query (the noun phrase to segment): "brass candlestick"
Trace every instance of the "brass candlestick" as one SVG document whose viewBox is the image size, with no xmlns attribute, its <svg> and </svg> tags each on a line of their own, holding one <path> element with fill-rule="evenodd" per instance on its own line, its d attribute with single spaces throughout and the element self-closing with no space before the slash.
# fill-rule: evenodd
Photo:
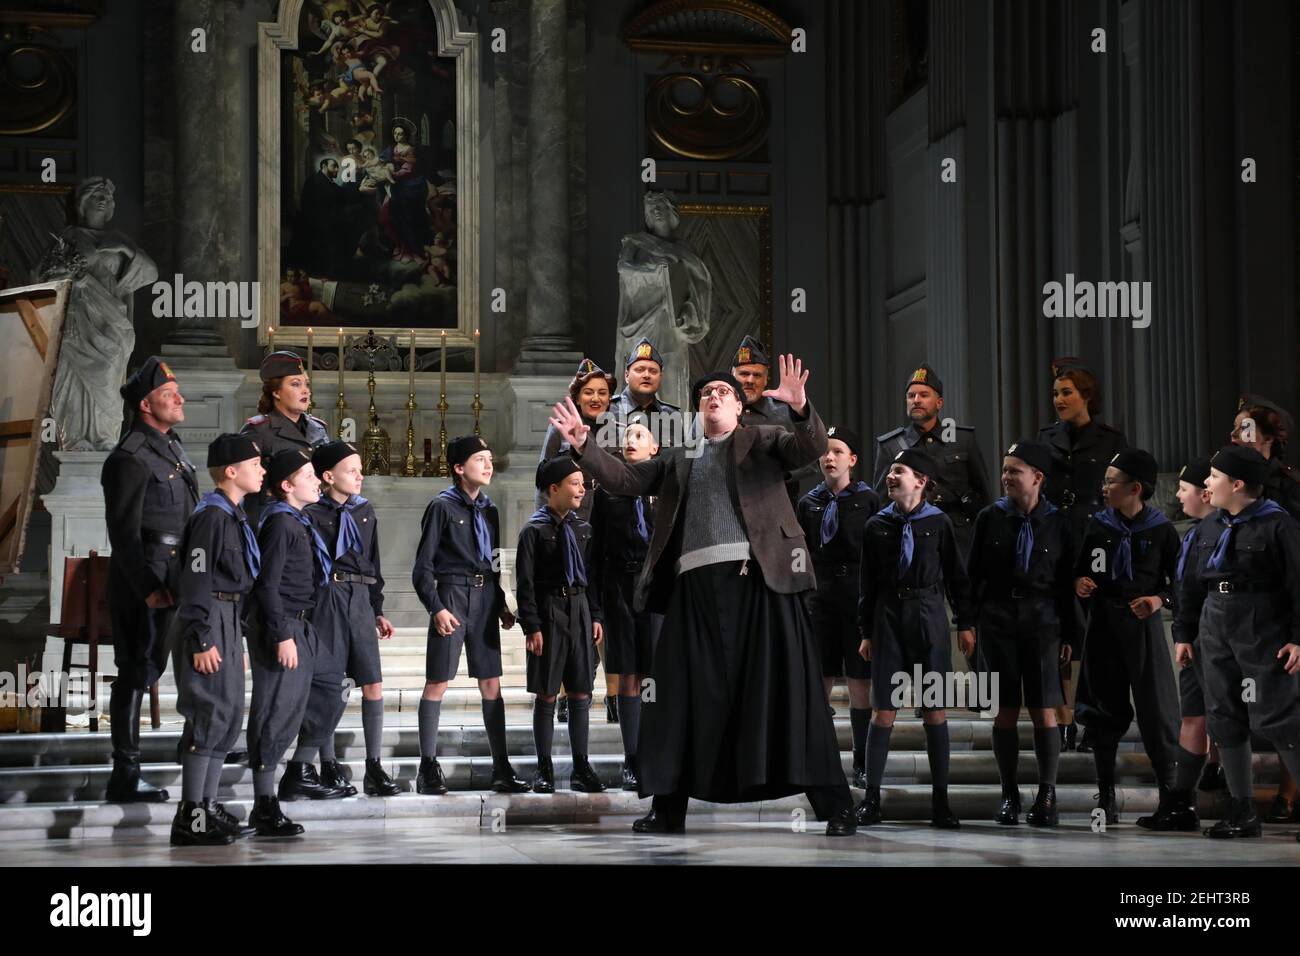
<svg viewBox="0 0 1300 956">
<path fill-rule="evenodd" d="M 448 477 L 450 473 L 446 455 L 447 443 L 446 416 L 449 406 L 445 389 L 440 394 L 440 400 L 438 406 L 440 420 L 439 435 L 439 452 L 436 473 L 438 477 Z"/>
<path fill-rule="evenodd" d="M 408 414 L 408 419 L 406 431 L 406 452 L 402 474 L 406 477 L 412 477 L 417 476 L 415 450 L 415 437 L 413 425 L 413 416 L 418 407 L 415 400 L 415 395 L 413 391 L 408 394 L 407 410 Z"/>
<path fill-rule="evenodd" d="M 471 406 L 474 413 L 474 432 L 475 436 L 481 435 L 480 428 L 480 415 L 483 405 L 480 400 L 480 394 L 476 392 Z"/>
<path fill-rule="evenodd" d="M 363 457 L 365 464 L 365 474 L 389 476 L 391 468 L 390 459 L 390 440 L 388 434 L 379 423 L 379 417 L 374 401 L 374 394 L 376 383 L 372 364 L 368 381 L 368 389 L 370 398 L 369 411 L 369 425 L 363 437 Z"/>
</svg>

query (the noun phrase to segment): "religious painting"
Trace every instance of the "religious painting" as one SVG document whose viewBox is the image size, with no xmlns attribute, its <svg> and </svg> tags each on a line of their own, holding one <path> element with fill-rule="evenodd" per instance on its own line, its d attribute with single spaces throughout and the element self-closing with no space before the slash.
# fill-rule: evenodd
<svg viewBox="0 0 1300 956">
<path fill-rule="evenodd" d="M 297 26 L 297 48 L 281 53 L 280 233 L 279 326 L 456 329 L 458 324 L 459 186 L 457 172 L 457 59 L 439 54 L 438 22 L 428 0 L 391 0 L 385 4 L 354 0 L 303 0 Z"/>
</svg>

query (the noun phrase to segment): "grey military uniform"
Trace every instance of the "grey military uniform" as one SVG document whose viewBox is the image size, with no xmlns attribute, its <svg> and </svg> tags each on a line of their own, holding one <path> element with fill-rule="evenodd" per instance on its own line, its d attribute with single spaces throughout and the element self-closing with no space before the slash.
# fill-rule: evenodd
<svg viewBox="0 0 1300 956">
<path fill-rule="evenodd" d="M 240 435 L 252 435 L 261 452 L 263 466 L 269 468 L 270 458 L 280 451 L 299 447 L 310 454 L 312 449 L 330 440 L 328 427 L 322 419 L 310 414 L 303 414 L 296 423 L 288 419 L 273 408 L 269 413 L 256 415 L 248 419 L 240 431 Z M 244 507 L 252 523 L 256 526 L 262 509 L 271 499 L 270 491 L 264 486 L 261 492 L 246 497 Z"/>
<path fill-rule="evenodd" d="M 884 501 L 886 497 L 884 478 L 898 452 L 911 447 L 933 459 L 939 466 L 931 476 L 936 486 L 931 501 L 951 519 L 962 556 L 968 554 L 975 516 L 991 501 L 987 467 L 977 442 L 973 426 L 956 425 L 951 443 L 944 440 L 942 423 L 923 433 L 913 422 L 876 437 L 877 445 L 872 484 Z"/>
<path fill-rule="evenodd" d="M 632 397 L 628 389 L 624 388 L 619 394 L 612 399 L 608 413 L 613 416 L 619 447 L 622 445 L 624 432 L 629 416 L 638 411 L 662 417 L 655 436 L 662 449 L 682 442 L 673 440 L 686 434 L 688 423 L 682 415 L 679 407 L 660 400 L 657 396 L 647 405 L 639 406 Z M 678 420 L 670 426 L 667 416 L 672 416 Z"/>
</svg>

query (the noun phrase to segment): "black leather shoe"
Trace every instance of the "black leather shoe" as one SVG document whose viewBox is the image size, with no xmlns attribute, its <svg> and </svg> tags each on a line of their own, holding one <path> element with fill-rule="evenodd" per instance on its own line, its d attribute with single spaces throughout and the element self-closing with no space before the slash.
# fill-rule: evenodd
<svg viewBox="0 0 1300 956">
<path fill-rule="evenodd" d="M 1056 827 L 1059 823 L 1059 815 L 1057 803 L 1056 786 L 1040 784 L 1034 803 L 1026 814 L 1026 823 L 1035 827 Z"/>
<path fill-rule="evenodd" d="M 1197 789 L 1202 792 L 1212 792 L 1226 790 L 1226 775 L 1220 763 L 1216 762 L 1207 762 L 1204 766 L 1198 782 Z"/>
<path fill-rule="evenodd" d="M 555 792 L 553 763 L 551 757 L 538 757 L 536 770 L 532 783 L 532 793 L 551 794 Z"/>
<path fill-rule="evenodd" d="M 1021 811 L 1021 799 L 1018 789 L 1003 788 L 1001 804 L 994 819 L 997 824 L 1008 826 L 1019 825 L 1019 815 Z"/>
<path fill-rule="evenodd" d="M 1194 804 L 1194 791 L 1167 790 L 1161 792 L 1159 805 L 1154 814 L 1137 819 L 1137 825 L 1149 830 L 1162 832 L 1175 831 L 1193 832 L 1201 828 Z"/>
<path fill-rule="evenodd" d="M 1280 794 L 1275 797 L 1268 813 L 1263 817 L 1263 821 L 1272 824 L 1283 824 L 1292 822 L 1293 814 L 1293 804 Z"/>
<path fill-rule="evenodd" d="M 636 820 L 633 824 L 633 830 L 637 833 L 684 833 L 684 820 L 670 820 L 660 815 L 653 805 L 650 811 L 645 817 Z"/>
<path fill-rule="evenodd" d="M 556 720 L 560 723 L 567 723 L 569 714 L 568 700 L 567 696 L 559 699 L 556 710 Z"/>
<path fill-rule="evenodd" d="M 852 773 L 852 787 L 866 790 L 867 780 L 865 766 L 858 765 L 854 765 Z"/>
<path fill-rule="evenodd" d="M 960 821 L 950 809 L 946 791 L 934 791 L 932 795 L 932 805 L 931 826 L 940 829 L 960 829 Z"/>
<path fill-rule="evenodd" d="M 494 762 L 493 775 L 490 786 L 493 791 L 499 793 L 524 793 L 530 791 L 530 786 L 527 781 L 517 776 L 510 763 L 506 761 Z"/>
<path fill-rule="evenodd" d="M 319 778 L 322 785 L 329 788 L 343 791 L 343 797 L 351 797 L 357 795 L 357 789 L 348 780 L 341 763 L 336 760 L 328 761 L 322 760 Z"/>
<path fill-rule="evenodd" d="M 404 788 L 396 783 L 384 769 L 380 760 L 376 758 L 372 759 L 367 758 L 365 762 L 365 768 L 363 782 L 363 788 L 366 795 L 383 797 L 394 796 L 404 792 Z"/>
<path fill-rule="evenodd" d="M 616 696 L 607 695 L 605 699 L 606 709 L 606 723 L 619 724 L 619 715 Z"/>
<path fill-rule="evenodd" d="M 857 821 L 853 810 L 846 808 L 835 813 L 827 823 L 825 835 L 831 837 L 851 836 L 857 833 Z"/>
<path fill-rule="evenodd" d="M 880 823 L 882 818 L 881 811 L 881 797 L 880 788 L 875 786 L 866 786 L 864 799 L 853 809 L 856 821 L 859 826 L 868 826 Z"/>
<path fill-rule="evenodd" d="M 236 838 L 243 838 L 254 832 L 254 828 L 250 825 L 241 822 L 232 814 L 227 811 L 221 803 L 213 800 L 204 800 L 201 805 L 208 813 L 210 819 L 215 821 L 218 826 Z"/>
<path fill-rule="evenodd" d="M 1065 729 L 1062 751 L 1076 751 L 1078 743 L 1078 724 L 1070 723 L 1072 724 L 1064 725 Z"/>
<path fill-rule="evenodd" d="M 639 790 L 639 780 L 635 763 L 635 757 L 627 758 L 622 767 L 622 779 L 621 788 L 625 791 L 635 792 Z"/>
<path fill-rule="evenodd" d="M 1091 753 L 1094 749 L 1089 731 L 1086 726 L 1079 736 L 1076 747 L 1077 752 L 1086 753 Z"/>
<path fill-rule="evenodd" d="M 278 785 L 277 794 L 280 800 L 291 801 L 303 797 L 311 799 L 341 799 L 347 794 L 344 790 L 324 785 L 313 765 L 299 761 L 289 761 Z"/>
<path fill-rule="evenodd" d="M 138 752 L 132 760 L 120 760 L 115 757 L 114 766 L 107 785 L 106 798 L 108 802 L 122 803 L 145 802 L 166 802 L 169 796 L 168 792 L 149 783 L 142 778 Z"/>
<path fill-rule="evenodd" d="M 587 756 L 574 754 L 573 759 L 573 768 L 570 781 L 570 789 L 577 792 L 598 793 L 605 791 L 605 786 L 590 764 Z"/>
<path fill-rule="evenodd" d="M 247 763 L 249 755 L 247 750 L 236 750 L 228 753 L 224 760 L 224 764 L 230 764 Z"/>
<path fill-rule="evenodd" d="M 1117 806 L 1114 786 L 1101 787 L 1096 797 L 1098 801 L 1097 808 L 1103 810 L 1105 822 L 1108 826 L 1120 823 Z"/>
<path fill-rule="evenodd" d="M 203 804 L 183 801 L 179 804 L 171 825 L 170 842 L 172 846 L 220 846 L 229 845 L 235 842 L 235 836 L 220 825 Z"/>
<path fill-rule="evenodd" d="M 305 828 L 295 823 L 284 814 L 276 797 L 272 796 L 256 797 L 253 809 L 250 813 L 249 822 L 255 829 L 256 835 L 260 837 L 290 837 L 302 834 Z"/>
<path fill-rule="evenodd" d="M 1211 827 L 1203 831 L 1205 836 L 1215 839 L 1225 839 L 1259 837 L 1262 833 L 1261 819 L 1255 809 L 1253 799 L 1240 799 L 1230 798 L 1227 811 L 1224 817 Z"/>
<path fill-rule="evenodd" d="M 416 792 L 423 795 L 445 795 L 449 790 L 442 770 L 436 758 L 422 757 L 417 774 L 416 783 Z"/>
</svg>

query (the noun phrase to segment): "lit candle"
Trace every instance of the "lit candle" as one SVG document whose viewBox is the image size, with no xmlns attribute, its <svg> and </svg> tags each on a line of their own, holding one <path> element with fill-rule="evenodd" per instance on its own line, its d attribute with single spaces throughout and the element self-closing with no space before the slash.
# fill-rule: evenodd
<svg viewBox="0 0 1300 956">
<path fill-rule="evenodd" d="M 440 396 L 445 395 L 446 389 L 446 331 L 442 330 L 440 334 L 441 338 L 441 354 L 440 359 L 441 363 L 440 382 Z"/>
<path fill-rule="evenodd" d="M 412 396 L 415 391 L 415 363 L 416 359 L 415 342 L 415 334 L 413 328 L 409 331 L 411 336 L 409 353 L 410 359 L 409 363 L 410 367 L 410 382 L 409 391 Z"/>
<path fill-rule="evenodd" d="M 273 352 L 275 350 L 274 337 L 275 331 L 273 327 L 268 327 L 268 349 Z"/>
<path fill-rule="evenodd" d="M 344 390 L 344 341 L 342 328 L 338 328 L 338 383 L 340 395 Z"/>
<path fill-rule="evenodd" d="M 474 332 L 474 391 L 477 396 L 480 392 L 479 382 L 480 364 L 479 350 L 480 336 L 480 331 L 476 328 Z"/>
<path fill-rule="evenodd" d="M 312 374 L 313 360 L 313 330 L 310 326 L 307 331 L 307 359 L 306 370 L 309 380 Z"/>
</svg>

